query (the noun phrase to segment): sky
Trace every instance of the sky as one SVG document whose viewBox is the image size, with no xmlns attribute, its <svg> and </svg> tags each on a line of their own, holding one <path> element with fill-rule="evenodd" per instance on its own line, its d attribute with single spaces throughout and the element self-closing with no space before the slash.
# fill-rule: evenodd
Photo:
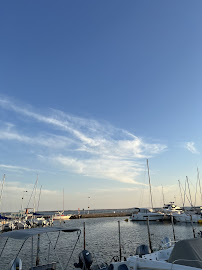
<svg viewBox="0 0 202 270">
<path fill-rule="evenodd" d="M 192 196 L 185 199 L 186 206 L 192 198 L 192 204 L 202 205 L 199 181 L 201 169 L 202 133 L 201 121 L 202 107 L 202 2 L 198 0 L 164 0 L 132 0 L 72 1 L 68 0 L 20 1 L 12 0 L 0 3 L 0 160 L 1 192 L 0 211 L 17 211 L 27 206 L 33 207 L 34 200 L 38 210 L 58 210 L 63 208 L 63 189 L 65 209 L 105 209 L 114 208 L 151 207 L 149 192 L 147 160 L 148 158 L 154 206 L 159 207 L 171 200 L 182 206 L 182 201 L 178 179 L 180 181 L 184 198 L 185 182 L 187 176 Z M 36 192 L 32 191 L 38 178 Z M 4 173 L 6 181 L 2 189 Z"/>
</svg>

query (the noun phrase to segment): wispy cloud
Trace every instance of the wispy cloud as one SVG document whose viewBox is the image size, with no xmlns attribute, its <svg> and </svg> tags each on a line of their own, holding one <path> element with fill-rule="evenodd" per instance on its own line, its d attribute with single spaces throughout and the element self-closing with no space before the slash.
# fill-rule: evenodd
<svg viewBox="0 0 202 270">
<path fill-rule="evenodd" d="M 0 130 L 0 140 L 6 140 L 22 142 L 22 143 L 34 145 L 39 145 L 51 148 L 62 148 L 66 147 L 72 143 L 72 140 L 66 137 L 62 136 L 55 135 L 51 134 L 44 134 L 39 136 L 35 136 L 33 137 L 27 136 L 10 129 L 9 131 L 1 129 Z"/>
<path fill-rule="evenodd" d="M 194 142 L 186 142 L 185 144 L 185 148 L 189 151 L 194 154 L 199 154 L 199 151 L 196 149 L 195 144 Z"/>
<path fill-rule="evenodd" d="M 152 157 L 161 153 L 167 149 L 166 145 L 158 143 L 148 143 L 142 138 L 135 135 L 128 131 L 114 127 L 108 123 L 104 122 L 99 122 L 95 120 L 76 117 L 57 110 L 52 110 L 45 114 L 38 113 L 30 106 L 20 105 L 4 97 L 0 97 L 0 107 L 15 113 L 15 117 L 24 116 L 19 118 L 19 123 L 7 123 L 5 127 L 0 130 L 0 140 L 11 140 L 26 144 L 42 146 L 49 148 L 49 151 L 38 155 L 44 160 L 74 173 L 95 178 L 100 178 L 113 180 L 125 183 L 130 183 L 139 184 L 136 179 L 141 174 L 144 169 L 142 166 L 142 160 L 146 158 Z M 29 129 L 29 135 L 25 132 Z M 32 130 L 32 135 L 30 135 L 30 130 Z M 36 127 L 38 122 L 39 128 Z M 17 130 L 24 130 L 20 132 Z"/>
<path fill-rule="evenodd" d="M 39 170 L 36 170 L 24 167 L 18 166 L 8 165 L 4 164 L 0 164 L 0 168 L 1 168 L 8 171 L 18 171 L 18 172 L 22 171 L 31 172 L 39 172 Z M 41 173 L 41 170 L 40 171 Z"/>
</svg>

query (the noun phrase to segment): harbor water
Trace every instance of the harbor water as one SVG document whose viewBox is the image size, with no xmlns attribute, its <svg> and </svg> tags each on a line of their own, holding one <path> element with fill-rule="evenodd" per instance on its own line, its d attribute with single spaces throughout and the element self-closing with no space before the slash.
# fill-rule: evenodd
<svg viewBox="0 0 202 270">
<path fill-rule="evenodd" d="M 86 249 L 91 252 L 95 263 L 107 262 L 109 264 L 114 256 L 119 256 L 119 242 L 118 221 L 120 221 L 120 231 L 122 256 L 126 258 L 131 255 L 134 255 L 137 247 L 142 244 L 148 244 L 147 222 L 140 222 L 124 221 L 129 217 L 109 217 L 107 218 L 102 218 L 74 219 L 63 222 L 61 224 L 64 228 L 77 228 L 81 229 L 81 235 L 75 248 L 74 247 L 77 240 L 78 232 L 70 233 L 61 232 L 56 247 L 56 251 L 61 262 L 65 266 L 66 266 L 72 252 L 74 250 L 73 256 L 72 256 L 66 269 L 74 269 L 73 263 L 78 262 L 78 254 L 83 250 L 84 242 L 83 233 L 84 221 L 85 223 L 85 236 Z M 161 241 L 166 236 L 173 240 L 173 230 L 170 222 L 150 222 L 150 230 L 153 249 L 158 249 Z M 0 258 L 0 269 L 6 270 L 10 268 L 10 263 L 16 256 L 24 240 L 19 240 L 9 239 L 5 249 Z M 49 246 L 49 240 L 46 234 L 40 235 L 40 264 L 43 264 L 54 261 L 59 261 L 53 251 L 53 246 Z M 178 240 L 193 238 L 193 229 L 190 223 L 177 223 L 174 227 L 176 238 Z M 23 270 L 29 269 L 31 265 L 31 239 L 28 238 L 18 256 L 22 259 L 23 265 Z M 58 233 L 48 233 L 54 246 L 57 240 Z M 34 236 L 34 264 L 36 260 L 37 244 L 37 236 Z M 0 238 L 0 254 L 4 246 L 6 238 Z M 199 224 L 194 224 L 195 231 L 199 233 L 202 228 Z M 59 222 L 54 222 L 54 226 L 61 226 Z M 61 269 L 59 264 L 57 262 L 57 269 Z"/>
</svg>

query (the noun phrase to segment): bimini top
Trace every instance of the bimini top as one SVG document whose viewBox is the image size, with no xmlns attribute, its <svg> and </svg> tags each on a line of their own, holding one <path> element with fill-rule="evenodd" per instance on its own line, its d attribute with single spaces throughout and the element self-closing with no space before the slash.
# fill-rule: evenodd
<svg viewBox="0 0 202 270">
<path fill-rule="evenodd" d="M 76 228 L 72 228 L 54 227 L 47 227 L 43 228 L 34 228 L 22 230 L 19 230 L 2 233 L 0 234 L 0 238 L 3 237 L 16 239 L 20 239 L 24 240 L 35 235 L 52 232 L 57 232 L 61 231 L 66 232 L 70 232 L 81 231 L 81 230 Z"/>
<path fill-rule="evenodd" d="M 182 240 L 176 243 L 173 249 L 169 259 L 168 262 L 171 263 L 189 266 L 198 268 L 202 268 L 202 239 L 200 238 L 193 238 L 195 239 Z"/>
</svg>

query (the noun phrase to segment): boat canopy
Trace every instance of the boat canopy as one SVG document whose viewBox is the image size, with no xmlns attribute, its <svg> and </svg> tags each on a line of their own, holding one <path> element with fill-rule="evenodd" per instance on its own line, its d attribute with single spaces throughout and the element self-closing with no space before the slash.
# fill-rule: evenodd
<svg viewBox="0 0 202 270">
<path fill-rule="evenodd" d="M 55 227 L 47 227 L 43 228 L 34 228 L 23 230 L 19 230 L 7 232 L 0 234 L 0 238 L 3 237 L 15 239 L 20 239 L 24 240 L 35 235 L 52 232 L 59 232 L 61 231 L 66 232 L 70 232 L 81 231 L 81 230 L 77 228 L 73 228 Z"/>
<path fill-rule="evenodd" d="M 193 238 L 195 239 L 182 240 L 176 243 L 169 258 L 168 262 L 171 263 L 189 266 L 198 268 L 202 268 L 202 239 L 200 238 Z"/>
</svg>

